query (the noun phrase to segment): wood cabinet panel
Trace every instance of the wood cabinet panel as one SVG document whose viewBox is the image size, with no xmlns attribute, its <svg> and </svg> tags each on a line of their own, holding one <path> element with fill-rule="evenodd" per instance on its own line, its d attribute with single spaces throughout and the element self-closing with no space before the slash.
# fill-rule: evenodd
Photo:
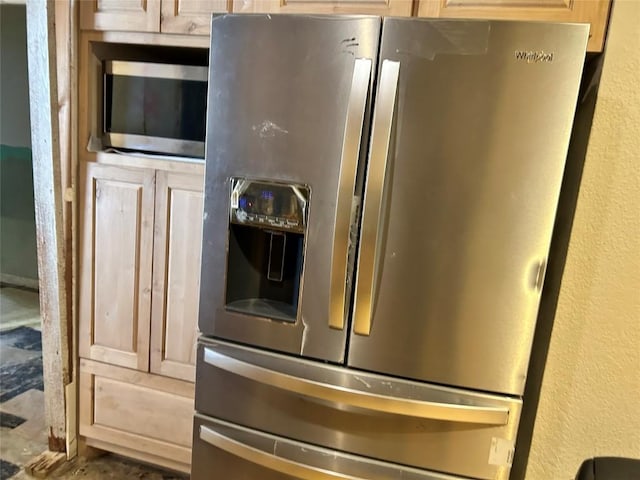
<svg viewBox="0 0 640 480">
<path fill-rule="evenodd" d="M 329 14 L 333 13 L 354 14 L 365 14 L 389 16 L 411 16 L 413 8 L 413 0 L 339 0 L 335 1 L 319 0 L 233 0 L 233 13 L 308 13 Z"/>
<path fill-rule="evenodd" d="M 86 30 L 143 31 L 154 32 L 159 31 L 160 25 L 161 0 L 84 0 L 79 2 L 80 6 L 80 28 Z"/>
<path fill-rule="evenodd" d="M 587 50 L 592 51 L 601 51 L 603 47 L 610 5 L 610 0 L 419 0 L 417 12 L 419 17 L 468 18 L 503 19 L 541 21 L 587 23 L 591 24 L 590 35 Z"/>
<path fill-rule="evenodd" d="M 183 471 L 189 471 L 194 403 L 194 391 L 193 384 L 82 359 L 80 365 L 80 404 L 79 433 L 88 439 L 87 443 L 113 450 L 125 455 L 163 465 Z"/>
<path fill-rule="evenodd" d="M 166 441 L 187 447 L 191 446 L 192 427 L 188 421 L 193 413 L 193 401 L 183 397 L 134 385 L 123 381 L 103 377 L 95 376 L 93 381 L 94 389 L 94 423 L 99 425 L 140 435 L 157 440 Z"/>
<path fill-rule="evenodd" d="M 141 12 L 145 11 L 147 2 L 144 0 L 95 0 L 95 5 L 96 11 L 103 11 L 107 12 L 112 11 L 120 11 Z"/>
<path fill-rule="evenodd" d="M 231 11 L 232 4 L 232 0 L 162 0 L 162 11 L 160 27 L 163 33 L 178 33 L 204 35 L 209 35 L 210 31 L 211 13 L 226 13 Z"/>
<path fill-rule="evenodd" d="M 94 272 L 97 283 L 110 287 L 96 289 L 94 296 L 94 316 L 104 321 L 97 322 L 94 327 L 94 342 L 98 345 L 128 352 L 136 352 L 136 326 L 138 322 L 136 300 L 136 296 L 128 293 L 135 291 L 137 279 L 137 258 L 139 253 L 138 232 L 141 205 L 142 185 L 134 183 L 123 183 L 104 178 L 96 178 L 94 185 L 94 215 L 95 221 L 93 242 L 95 250 L 99 255 L 95 256 Z M 116 243 L 111 235 L 116 232 L 120 235 Z M 131 319 L 131 322 L 121 322 L 120 319 Z"/>
<path fill-rule="evenodd" d="M 209 35 L 211 14 L 228 12 L 241 13 L 274 13 L 367 14 L 387 16 L 411 16 L 415 12 L 422 17 L 504 19 L 542 21 L 590 23 L 591 27 L 588 51 L 601 51 L 603 47 L 611 0 L 87 0 L 80 2 L 80 26 L 86 30 L 99 30 L 155 32 L 182 34 Z"/>
<path fill-rule="evenodd" d="M 154 172 L 140 169 L 130 169 L 94 164 L 85 164 L 86 168 L 81 196 L 83 200 L 80 275 L 81 290 L 79 299 L 80 327 L 80 356 L 147 371 L 149 364 L 149 338 L 151 298 L 152 230 L 154 215 Z"/>
<path fill-rule="evenodd" d="M 156 203 L 151 346 L 151 372 L 191 381 L 195 381 L 195 368 L 200 272 L 204 176 L 158 171 L 156 182 Z"/>
</svg>

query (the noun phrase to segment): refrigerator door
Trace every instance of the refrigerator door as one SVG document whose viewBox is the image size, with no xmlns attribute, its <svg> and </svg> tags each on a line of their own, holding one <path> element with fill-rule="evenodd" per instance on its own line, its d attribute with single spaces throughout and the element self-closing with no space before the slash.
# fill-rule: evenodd
<svg viewBox="0 0 640 480">
<path fill-rule="evenodd" d="M 224 15 L 212 20 L 201 285 L 199 329 L 204 335 L 335 362 L 344 362 L 350 289 L 349 276 L 353 266 L 352 226 L 359 201 L 354 192 L 361 191 L 363 170 L 359 161 L 368 127 L 367 118 L 381 26 L 380 17 L 348 16 Z M 297 194 L 305 216 L 305 226 L 295 233 L 266 230 L 249 240 L 231 236 L 230 210 L 241 209 L 251 190 L 261 192 L 268 197 L 289 195 L 293 204 Z M 264 296 L 279 296 L 283 286 L 289 289 L 289 304 L 278 313 L 279 304 Z M 248 258 L 260 254 L 254 246 L 261 241 L 267 245 L 263 264 Z M 289 270 L 298 271 L 295 286 L 282 280 Z M 253 227 L 233 225 L 233 229 L 254 228 L 260 220 L 255 218 Z M 285 249 L 297 249 L 297 255 L 285 254 Z"/>
<path fill-rule="evenodd" d="M 579 84 L 588 33 L 588 26 L 494 21 L 426 20 L 386 18 L 383 24 L 379 75 L 366 186 L 348 362 L 349 366 L 442 384 L 510 394 L 522 394 Z"/>
<path fill-rule="evenodd" d="M 509 473 L 522 402 L 516 398 L 487 394 L 383 376 L 217 341 L 201 340 L 198 350 L 195 408 L 199 413 L 253 429 L 350 454 L 375 458 L 381 461 L 405 465 L 422 470 L 444 472 L 469 478 L 507 480 Z M 381 478 L 406 478 L 391 475 Z M 198 459 L 194 449 L 194 463 Z"/>
</svg>

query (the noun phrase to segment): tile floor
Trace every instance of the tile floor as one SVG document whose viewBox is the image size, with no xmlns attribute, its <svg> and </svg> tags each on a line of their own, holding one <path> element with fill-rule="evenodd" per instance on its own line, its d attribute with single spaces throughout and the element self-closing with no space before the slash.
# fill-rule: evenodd
<svg viewBox="0 0 640 480">
<path fill-rule="evenodd" d="M 30 460 L 47 449 L 47 434 L 45 428 L 41 346 L 39 306 L 38 293 L 27 290 L 2 286 L 0 290 L 0 479 L 25 480 L 30 478 L 21 468 Z M 49 478 L 97 480 L 104 479 L 133 480 L 184 480 L 188 478 L 111 455 L 105 455 L 92 460 L 77 458 L 60 466 Z"/>
</svg>

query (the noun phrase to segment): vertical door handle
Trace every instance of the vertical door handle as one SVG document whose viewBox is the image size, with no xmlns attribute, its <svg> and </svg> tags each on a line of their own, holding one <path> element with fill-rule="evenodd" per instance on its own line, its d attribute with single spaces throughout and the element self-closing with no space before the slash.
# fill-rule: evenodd
<svg viewBox="0 0 640 480">
<path fill-rule="evenodd" d="M 341 164 L 337 194 L 330 282 L 329 327 L 344 330 L 347 273 L 350 237 L 352 218 L 352 207 L 366 105 L 367 96 L 369 87 L 372 63 L 371 59 L 359 58 L 355 61 L 350 94 L 347 107 L 347 112 L 341 159 Z"/>
<path fill-rule="evenodd" d="M 382 217 L 383 199 L 383 194 L 396 100 L 400 63 L 384 59 L 382 65 L 374 113 L 368 169 L 363 210 L 363 216 L 360 240 L 360 249 L 357 272 L 355 305 L 354 312 L 354 333 L 367 336 L 370 334 L 377 277 L 377 269 L 379 261 L 380 221 Z"/>
</svg>

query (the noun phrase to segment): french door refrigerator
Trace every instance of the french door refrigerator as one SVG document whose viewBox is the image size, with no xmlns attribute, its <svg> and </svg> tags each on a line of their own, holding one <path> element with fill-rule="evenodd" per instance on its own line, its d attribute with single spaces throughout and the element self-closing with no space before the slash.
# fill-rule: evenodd
<svg viewBox="0 0 640 480">
<path fill-rule="evenodd" d="M 588 35 L 585 25 L 338 16 L 225 15 L 212 19 L 201 284 L 192 479 L 507 479 L 510 470 L 534 328 Z"/>
</svg>

